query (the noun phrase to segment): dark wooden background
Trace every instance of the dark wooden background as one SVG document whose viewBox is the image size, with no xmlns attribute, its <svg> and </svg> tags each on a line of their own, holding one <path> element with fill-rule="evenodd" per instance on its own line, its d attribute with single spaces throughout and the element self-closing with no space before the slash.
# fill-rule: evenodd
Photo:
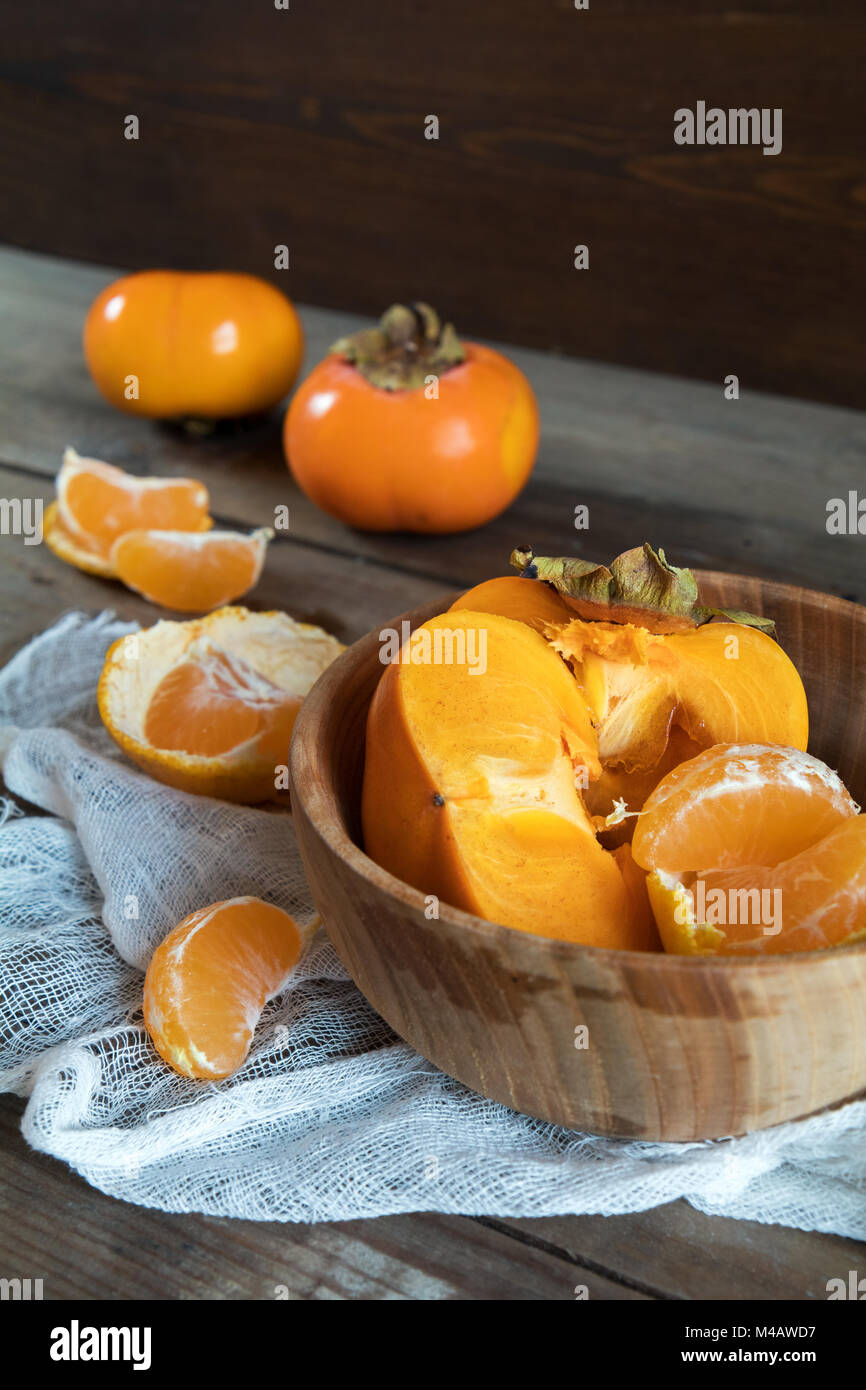
<svg viewBox="0 0 866 1390">
<path fill-rule="evenodd" d="M 857 0 L 601 0 L 578 12 L 568 0 L 296 0 L 287 13 L 268 0 L 41 0 L 39 6 L 0 1 L 0 239 L 19 246 L 123 266 L 234 267 L 272 276 L 298 300 L 373 313 L 399 297 L 428 297 L 466 332 L 717 381 L 736 372 L 743 390 L 760 388 L 853 405 L 865 404 L 862 322 L 866 298 L 866 7 Z M 774 159 L 755 148 L 680 148 L 673 142 L 673 112 L 697 103 L 784 108 L 784 148 Z M 590 271 L 572 269 L 574 244 L 590 246 Z M 291 270 L 274 272 L 273 247 L 290 246 Z M 440 141 L 423 138 L 427 114 L 440 117 Z M 137 143 L 122 135 L 128 113 L 141 120 Z"/>
</svg>

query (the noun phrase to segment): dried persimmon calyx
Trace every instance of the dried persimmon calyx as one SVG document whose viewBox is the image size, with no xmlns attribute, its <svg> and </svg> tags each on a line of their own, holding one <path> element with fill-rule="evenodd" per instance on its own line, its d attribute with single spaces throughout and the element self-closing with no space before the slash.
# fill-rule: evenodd
<svg viewBox="0 0 866 1390">
<path fill-rule="evenodd" d="M 418 300 L 410 305 L 395 304 L 385 311 L 378 325 L 340 339 L 331 348 L 332 353 L 342 356 L 375 386 L 389 391 L 423 388 L 431 375 L 436 376 L 465 361 L 465 350 L 451 322 L 442 324 L 436 311 L 428 304 Z"/>
<path fill-rule="evenodd" d="M 580 616 L 642 626 L 657 632 L 683 631 L 703 625 L 715 617 L 757 628 L 773 636 L 776 627 L 771 619 L 739 610 L 720 608 L 699 604 L 697 582 L 692 571 L 669 564 L 663 549 L 655 550 L 648 542 L 618 555 L 609 566 L 575 557 L 536 557 L 530 548 L 514 549 L 509 562 L 526 577 L 542 581 L 559 592 Z"/>
</svg>

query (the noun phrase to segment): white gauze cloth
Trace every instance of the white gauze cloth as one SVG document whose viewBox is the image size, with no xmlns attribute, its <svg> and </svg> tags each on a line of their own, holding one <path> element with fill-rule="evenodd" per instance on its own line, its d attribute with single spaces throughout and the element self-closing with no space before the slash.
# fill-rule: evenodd
<svg viewBox="0 0 866 1390">
<path fill-rule="evenodd" d="M 118 1198 L 169 1211 L 291 1221 L 338 1220 L 420 1210 L 519 1217 L 574 1213 L 626 1213 L 684 1197 L 701 1211 L 866 1238 L 866 1101 L 853 1102 L 830 1113 L 745 1137 L 705 1143 L 661 1144 L 607 1139 L 555 1128 L 478 1097 L 431 1066 L 392 1033 L 355 988 L 321 930 L 283 993 L 265 1008 L 248 1061 L 236 1075 L 219 1083 L 194 1082 L 174 1074 L 158 1057 L 140 1021 L 143 972 L 159 940 L 191 911 L 218 900 L 251 893 L 278 904 L 303 923 L 315 919 L 288 812 L 242 808 L 168 789 L 132 767 L 102 729 L 94 696 L 106 649 L 130 624 L 72 613 L 20 651 L 0 674 L 0 751 L 7 788 L 49 815 L 22 814 L 9 802 L 0 825 L 0 1084 L 29 1098 L 21 1125 L 29 1144 L 66 1162 L 94 1186 Z"/>
</svg>

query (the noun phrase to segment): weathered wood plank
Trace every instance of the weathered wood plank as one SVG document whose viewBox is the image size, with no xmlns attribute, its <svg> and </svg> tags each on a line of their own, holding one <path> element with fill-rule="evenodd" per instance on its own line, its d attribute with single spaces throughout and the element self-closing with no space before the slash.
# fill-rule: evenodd
<svg viewBox="0 0 866 1390">
<path fill-rule="evenodd" d="M 677 562 L 783 579 L 861 599 L 866 596 L 861 537 L 828 537 L 826 501 L 863 484 L 866 449 L 866 414 L 745 393 L 740 401 L 725 401 L 720 389 L 536 352 L 508 349 L 529 377 L 539 398 L 543 428 L 539 464 L 527 489 L 509 511 L 482 530 L 458 537 L 376 536 L 353 531 L 325 516 L 299 493 L 284 464 L 277 415 L 248 432 L 195 440 L 108 408 L 88 378 L 80 349 L 80 329 L 90 300 L 114 273 L 18 252 L 0 251 L 0 299 L 6 311 L 0 394 L 0 460 L 53 476 L 66 442 L 138 472 L 198 475 L 209 486 L 216 515 L 248 525 L 267 524 L 279 505 L 289 505 L 293 538 L 441 579 L 449 588 L 507 570 L 507 557 L 515 543 L 530 542 L 537 553 L 579 552 L 603 560 L 644 538 L 664 547 Z M 324 310 L 303 310 L 310 366 L 341 333 L 353 329 L 361 320 Z M 590 531 L 574 531 L 574 508 L 589 505 Z"/>
<path fill-rule="evenodd" d="M 405 574 L 397 575 L 379 563 L 328 552 L 279 537 L 271 543 L 260 583 L 244 602 L 257 610 L 280 608 L 299 620 L 318 623 L 348 644 L 378 624 L 445 591 L 442 581 Z M 7 660 L 27 639 L 73 608 L 96 612 L 109 608 L 122 617 L 149 626 L 162 617 L 184 617 L 146 602 L 119 582 L 94 577 L 61 562 L 45 545 L 26 545 L 20 536 L 0 536 L 0 566 L 4 575 L 0 592 L 0 662 Z M 54 491 L 50 479 L 0 467 L 0 496 L 8 498 L 27 496 L 49 500 Z"/>
<path fill-rule="evenodd" d="M 70 1169 L 27 1148 L 18 1128 L 22 1102 L 12 1097 L 0 1098 L 0 1148 L 4 1156 L 0 1196 L 0 1277 L 43 1278 L 45 1299 L 227 1300 L 288 1298 L 310 1300 L 572 1300 L 576 1284 L 586 1285 L 592 1299 L 634 1300 L 647 1296 L 556 1252 L 519 1245 L 510 1235 L 465 1218 L 423 1214 L 310 1225 L 256 1222 L 164 1213 L 119 1202 L 83 1184 Z"/>
<path fill-rule="evenodd" d="M 680 1201 L 646 1211 L 622 1216 L 570 1216 L 488 1223 L 547 1248 L 566 1252 L 595 1268 L 617 1271 L 637 1287 L 649 1286 L 662 1297 L 697 1300 L 826 1300 L 828 1278 L 847 1277 L 850 1268 L 866 1272 L 866 1243 L 837 1236 L 780 1226 L 709 1216 Z"/>
</svg>

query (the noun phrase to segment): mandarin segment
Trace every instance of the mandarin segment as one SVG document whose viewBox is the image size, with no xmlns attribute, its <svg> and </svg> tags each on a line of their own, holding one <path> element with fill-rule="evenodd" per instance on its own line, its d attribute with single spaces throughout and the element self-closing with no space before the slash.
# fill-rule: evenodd
<svg viewBox="0 0 866 1390">
<path fill-rule="evenodd" d="M 227 604 L 247 593 L 258 582 L 264 562 L 267 543 L 274 533 L 264 527 L 248 536 L 230 531 L 209 531 L 196 534 L 177 531 L 135 530 L 122 535 L 113 546 L 111 560 L 120 579 L 150 601 L 172 610 L 184 612 L 206 612 Z"/>
<path fill-rule="evenodd" d="M 745 864 L 772 866 L 800 852 L 830 832 L 843 820 L 857 815 L 858 808 L 836 773 L 815 758 L 799 749 L 722 743 L 679 765 L 665 776 L 646 801 L 635 830 L 632 845 L 635 860 L 645 868 L 674 872 L 732 868 Z"/>
<path fill-rule="evenodd" d="M 104 578 L 116 578 L 116 572 L 111 562 L 101 554 L 97 544 L 72 534 L 63 523 L 56 499 L 45 510 L 43 522 L 43 534 L 45 542 L 49 548 L 57 557 L 83 571 Z"/>
<path fill-rule="evenodd" d="M 217 1079 L 231 1075 L 246 1061 L 257 1022 L 265 1003 L 282 990 L 299 959 L 304 939 L 296 922 L 283 910 L 256 897 L 238 897 L 194 911 L 169 933 L 151 958 L 144 984 L 144 1024 L 160 1056 L 179 1074 L 196 1079 Z"/>
<path fill-rule="evenodd" d="M 56 481 L 57 500 L 60 518 L 67 533 L 86 550 L 94 550 L 110 565 L 112 546 L 119 537 L 134 529 L 160 529 L 195 532 L 210 528 L 208 491 L 199 481 L 185 478 L 143 478 L 134 476 L 113 465 L 78 455 L 74 449 L 67 448 Z"/>
<path fill-rule="evenodd" d="M 277 713 L 285 710 L 288 735 L 285 741 L 286 748 L 300 699 L 290 699 L 243 663 L 233 661 L 227 653 L 214 648 L 191 655 L 165 675 L 151 698 L 146 711 L 144 730 L 145 738 L 155 747 L 214 757 L 246 744 L 272 724 Z"/>
<path fill-rule="evenodd" d="M 648 886 L 658 926 L 667 952 L 682 954 L 767 954 L 824 949 L 844 945 L 866 938 L 866 816 L 857 815 L 836 825 L 835 829 L 790 858 L 772 867 L 752 865 L 679 878 L 656 870 L 649 877 Z"/>
<path fill-rule="evenodd" d="M 866 820 L 834 771 L 801 750 L 756 745 L 715 746 L 671 771 L 648 798 L 633 838 L 633 857 L 648 871 L 648 894 L 664 946 L 669 953 L 695 955 L 762 954 L 819 949 L 844 944 L 866 934 Z"/>
</svg>

